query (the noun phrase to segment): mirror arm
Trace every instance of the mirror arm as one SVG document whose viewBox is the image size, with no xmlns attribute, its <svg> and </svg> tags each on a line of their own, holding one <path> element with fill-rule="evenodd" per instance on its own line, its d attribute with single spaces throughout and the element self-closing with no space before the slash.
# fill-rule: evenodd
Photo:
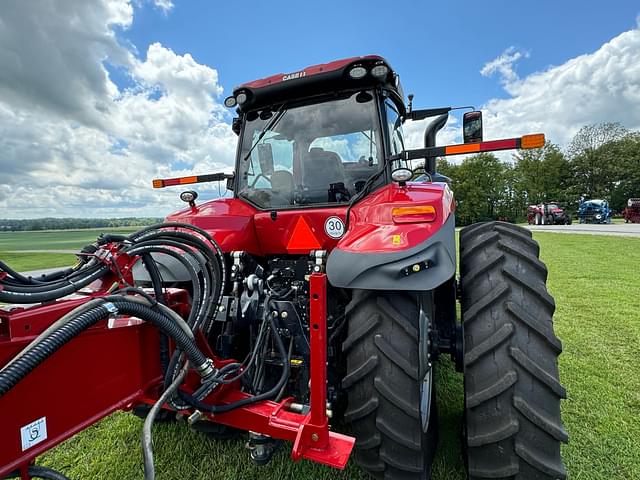
<svg viewBox="0 0 640 480">
<path fill-rule="evenodd" d="M 441 108 L 425 109 L 415 110 L 411 110 L 407 117 L 408 119 L 416 121 L 435 116 L 446 114 L 452 110 L 452 107 L 443 107 Z"/>
</svg>

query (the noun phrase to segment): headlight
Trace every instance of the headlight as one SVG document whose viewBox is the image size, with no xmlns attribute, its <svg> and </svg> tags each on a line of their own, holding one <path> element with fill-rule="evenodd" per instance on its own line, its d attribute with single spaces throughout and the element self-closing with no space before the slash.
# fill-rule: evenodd
<svg viewBox="0 0 640 480">
<path fill-rule="evenodd" d="M 413 171 L 407 168 L 398 168 L 393 171 L 391 175 L 393 181 L 398 182 L 404 182 L 408 181 L 412 178 L 413 174 Z"/>
<path fill-rule="evenodd" d="M 248 97 L 246 92 L 241 92 L 237 94 L 236 99 L 237 103 L 240 105 L 244 104 L 247 101 Z"/>
<path fill-rule="evenodd" d="M 350 77 L 354 79 L 359 79 L 363 78 L 367 73 L 367 70 L 362 66 L 354 66 L 354 67 L 350 69 L 349 74 Z"/>
<path fill-rule="evenodd" d="M 389 72 L 389 68 L 385 65 L 381 64 L 383 65 L 377 65 L 372 68 L 371 73 L 374 77 L 379 78 L 384 78 Z"/>
<path fill-rule="evenodd" d="M 596 214 L 595 217 L 597 219 L 601 219 L 602 215 L 600 214 Z"/>
</svg>

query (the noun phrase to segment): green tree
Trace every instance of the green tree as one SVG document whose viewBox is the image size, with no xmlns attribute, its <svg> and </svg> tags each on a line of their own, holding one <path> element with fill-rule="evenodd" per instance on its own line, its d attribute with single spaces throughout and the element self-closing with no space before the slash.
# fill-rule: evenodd
<svg viewBox="0 0 640 480">
<path fill-rule="evenodd" d="M 490 153 L 481 153 L 465 158 L 460 165 L 454 165 L 445 160 L 440 160 L 438 170 L 452 179 L 452 186 L 457 202 L 457 216 L 459 224 L 466 225 L 480 221 L 496 219 L 509 213 L 510 204 L 509 187 L 508 183 L 510 176 L 510 165 L 502 162 L 494 155 Z"/>
<path fill-rule="evenodd" d="M 532 204 L 540 203 L 546 201 L 566 201 L 567 189 L 571 181 L 570 168 L 569 164 L 559 147 L 553 143 L 547 142 L 543 148 L 530 150 L 520 150 L 513 155 L 515 175 L 514 181 L 518 183 L 517 187 L 522 193 L 525 201 Z"/>
<path fill-rule="evenodd" d="M 613 142 L 607 145 L 603 152 L 600 152 L 602 161 L 607 163 L 613 173 L 613 177 L 610 186 L 609 184 L 610 194 L 609 200 L 612 209 L 620 211 L 626 207 L 628 198 L 636 198 L 640 197 L 640 132 L 633 132 L 621 139 Z"/>
<path fill-rule="evenodd" d="M 618 180 L 619 170 L 616 154 L 612 149 L 616 143 L 628 136 L 628 130 L 618 123 L 603 123 L 583 126 L 574 137 L 569 146 L 568 151 L 573 177 L 573 187 L 576 192 L 588 198 L 609 198 L 613 188 Z"/>
</svg>

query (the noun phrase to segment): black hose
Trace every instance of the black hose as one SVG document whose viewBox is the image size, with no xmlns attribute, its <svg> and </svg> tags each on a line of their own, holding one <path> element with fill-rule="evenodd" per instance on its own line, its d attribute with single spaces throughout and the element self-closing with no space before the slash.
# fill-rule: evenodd
<svg viewBox="0 0 640 480">
<path fill-rule="evenodd" d="M 171 249 L 156 245 L 136 245 L 135 247 L 125 251 L 128 255 L 134 255 L 154 252 L 159 253 L 163 253 L 176 259 L 184 266 L 187 271 L 194 286 L 194 296 L 191 310 L 188 321 L 189 325 L 193 325 L 200 309 L 201 297 L 201 292 L 198 286 L 198 279 L 197 272 L 189 260 L 186 255 L 182 255 Z"/>
<path fill-rule="evenodd" d="M 35 465 L 30 465 L 27 472 L 31 478 L 38 478 L 46 480 L 71 480 L 61 473 L 49 468 Z M 5 479 L 17 478 L 21 478 L 21 473 L 16 471 L 9 474 Z"/>
<path fill-rule="evenodd" d="M 89 275 L 62 287 L 55 288 L 44 292 L 15 292 L 8 289 L 3 284 L 3 290 L 0 290 L 0 302 L 20 304 L 29 303 L 41 303 L 55 300 L 73 293 L 105 275 L 109 272 L 109 267 L 104 265 L 94 271 Z"/>
<path fill-rule="evenodd" d="M 145 253 L 140 256 L 149 274 L 154 292 L 155 300 L 159 303 L 166 305 L 163 294 L 162 287 L 162 279 L 158 268 L 150 253 Z M 168 338 L 162 331 L 159 335 L 159 351 L 162 375 L 166 374 L 169 362 L 169 345 Z"/>
<path fill-rule="evenodd" d="M 155 244 L 166 245 L 171 244 L 187 252 L 192 253 L 185 245 L 192 247 L 204 255 L 210 261 L 202 263 L 196 255 L 192 255 L 201 266 L 201 270 L 203 275 L 209 274 L 209 278 L 205 278 L 205 283 L 210 284 L 212 292 L 211 295 L 215 300 L 215 302 L 206 302 L 207 310 L 203 316 L 204 320 L 212 318 L 219 305 L 222 296 L 221 294 L 224 282 L 222 275 L 222 265 L 224 261 L 218 258 L 207 244 L 193 234 L 177 231 L 171 231 L 162 230 L 146 234 L 136 241 L 135 246 L 151 244 Z M 203 330 L 208 334 L 208 321 Z M 205 285 L 202 290 L 208 292 L 209 288 Z"/>
<path fill-rule="evenodd" d="M 236 402 L 224 405 L 209 405 L 199 400 L 192 395 L 180 390 L 178 391 L 178 395 L 185 401 L 199 410 L 211 413 L 222 413 L 254 403 L 272 398 L 276 396 L 284 386 L 288 380 L 290 372 L 289 362 L 286 361 L 287 357 L 287 351 L 281 337 L 278 332 L 277 327 L 273 318 L 269 316 L 271 328 L 271 332 L 274 338 L 278 350 L 283 360 L 283 367 L 281 376 L 276 385 L 266 392 L 253 396 L 245 398 Z"/>
<path fill-rule="evenodd" d="M 39 293 L 46 292 L 67 286 L 74 286 L 81 280 L 78 280 L 92 274 L 104 266 L 100 264 L 96 264 L 72 273 L 64 278 L 47 283 L 38 283 L 26 285 L 22 284 L 8 284 L 7 282 L 3 282 L 3 286 L 7 290 L 18 293 Z"/>
<path fill-rule="evenodd" d="M 32 348 L 0 371 L 0 397 L 6 393 L 35 368 L 70 340 L 94 324 L 114 313 L 134 316 L 151 323 L 174 340 L 180 349 L 184 351 L 194 367 L 199 367 L 206 364 L 208 360 L 198 347 L 193 339 L 189 338 L 185 332 L 168 317 L 144 305 L 123 299 L 124 300 L 115 300 L 95 307 L 77 316 L 58 328 Z"/>
<path fill-rule="evenodd" d="M 194 231 L 206 239 L 213 247 L 216 255 L 212 258 L 217 258 L 217 262 L 215 262 L 220 270 L 219 291 L 220 292 L 216 301 L 216 308 L 220 304 L 225 287 L 226 279 L 226 267 L 222 250 L 219 245 L 211 235 L 206 231 L 196 226 L 179 222 L 168 222 L 153 225 L 145 228 L 131 235 L 129 238 L 133 241 L 137 240 L 151 231 L 158 230 L 165 234 L 179 233 L 178 232 L 165 229 L 170 228 L 177 228 Z M 210 249 L 208 246 L 203 250 L 208 253 Z"/>
</svg>

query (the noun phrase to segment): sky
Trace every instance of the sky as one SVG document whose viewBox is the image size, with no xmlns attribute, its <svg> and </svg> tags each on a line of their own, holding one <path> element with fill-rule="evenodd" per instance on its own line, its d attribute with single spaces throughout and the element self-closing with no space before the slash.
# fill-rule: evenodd
<svg viewBox="0 0 640 480">
<path fill-rule="evenodd" d="M 163 216 L 180 207 L 179 188 L 152 190 L 151 178 L 232 170 L 237 137 L 230 131 L 231 114 L 221 102 L 240 83 L 278 73 L 296 72 L 307 66 L 356 55 L 381 54 L 399 74 L 406 93 L 415 93 L 414 107 L 473 105 L 483 110 L 486 140 L 544 131 L 548 139 L 564 148 L 583 124 L 618 121 L 629 129 L 640 130 L 640 4 L 635 1 L 586 2 L 573 0 L 525 2 L 489 0 L 482 2 L 335 1 L 309 2 L 292 1 L 96 0 L 89 2 L 57 0 L 3 0 L 0 4 L 0 218 Z M 441 145 L 460 141 L 460 120 L 453 115 L 437 140 Z M 425 123 L 404 124 L 410 146 L 418 147 Z M 200 185 L 201 199 L 219 196 L 217 185 Z"/>
</svg>

